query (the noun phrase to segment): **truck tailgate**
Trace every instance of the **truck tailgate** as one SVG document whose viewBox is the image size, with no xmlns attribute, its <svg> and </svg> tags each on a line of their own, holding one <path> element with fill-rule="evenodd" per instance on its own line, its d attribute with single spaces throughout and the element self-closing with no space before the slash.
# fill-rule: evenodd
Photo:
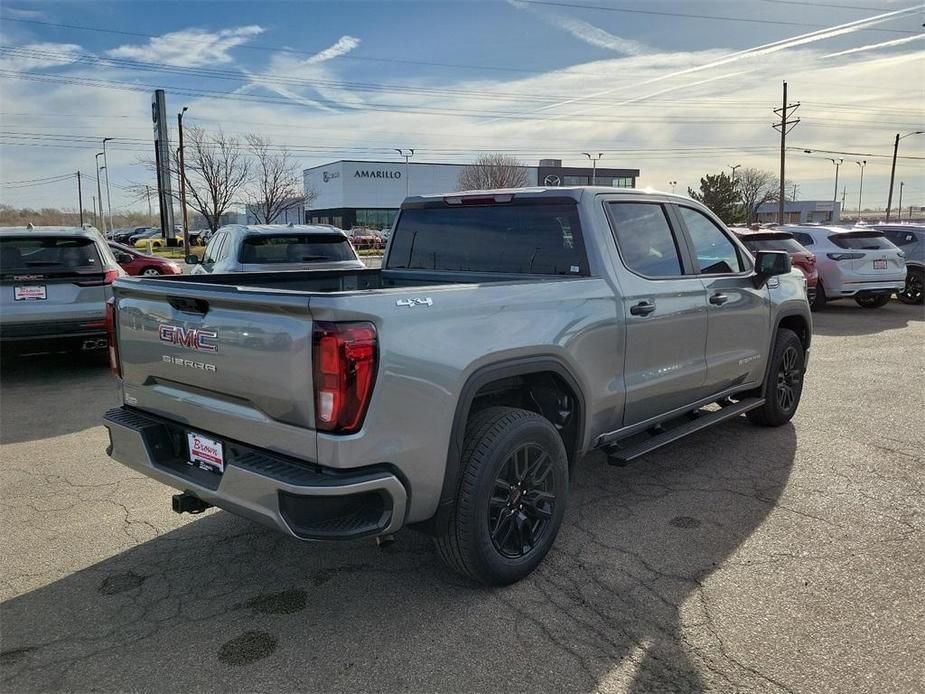
<svg viewBox="0 0 925 694">
<path fill-rule="evenodd" d="M 308 296 L 228 286 L 202 287 L 177 282 L 122 280 L 115 286 L 117 333 L 125 403 L 183 423 L 197 430 L 314 460 L 316 449 L 311 359 L 312 325 Z"/>
</svg>

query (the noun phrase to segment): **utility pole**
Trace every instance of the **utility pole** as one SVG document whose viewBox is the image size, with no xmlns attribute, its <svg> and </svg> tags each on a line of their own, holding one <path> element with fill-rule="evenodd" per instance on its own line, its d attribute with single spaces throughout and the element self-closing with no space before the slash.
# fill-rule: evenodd
<svg viewBox="0 0 925 694">
<path fill-rule="evenodd" d="M 799 101 L 795 104 L 788 104 L 787 97 L 787 82 L 783 81 L 783 90 L 782 107 L 773 111 L 780 116 L 780 122 L 771 126 L 780 132 L 780 181 L 778 213 L 778 223 L 784 225 L 785 203 L 785 168 L 786 134 L 799 123 L 801 119 L 790 120 L 790 116 L 800 105 Z"/>
<path fill-rule="evenodd" d="M 592 176 L 591 185 L 596 185 L 596 164 L 599 159 L 603 156 L 603 153 L 598 153 L 596 157 L 592 156 L 592 154 L 586 152 L 582 154 L 590 159 L 592 163 Z"/>
<path fill-rule="evenodd" d="M 841 209 L 842 213 L 845 209 L 846 193 L 846 186 L 843 186 L 842 196 L 841 201 Z"/>
<path fill-rule="evenodd" d="M 105 218 L 103 214 L 103 202 L 100 179 L 101 177 L 100 172 L 101 170 L 99 164 L 99 157 L 104 155 L 102 152 L 95 154 L 96 166 L 96 177 L 97 183 L 100 214 L 98 218 L 102 227 L 101 231 L 105 237 L 106 233 L 106 225 Z"/>
<path fill-rule="evenodd" d="M 404 158 L 405 164 L 406 197 L 408 197 L 410 188 L 409 187 L 409 160 L 414 154 L 415 149 L 411 148 L 406 149 L 402 148 L 394 148 L 394 151 L 398 152 L 399 155 Z"/>
<path fill-rule="evenodd" d="M 898 212 L 898 216 L 897 221 L 901 223 L 902 211 L 902 199 L 904 184 L 901 180 L 899 191 Z"/>
<path fill-rule="evenodd" d="M 93 211 L 94 227 L 98 227 L 99 222 L 97 215 L 97 209 L 96 196 L 91 196 L 92 198 Z"/>
<path fill-rule="evenodd" d="M 184 234 L 184 258 L 190 254 L 190 248 L 187 207 L 185 186 L 186 184 L 184 156 L 183 121 L 183 115 L 189 109 L 185 105 L 178 114 L 179 154 L 180 186 L 180 196 L 182 211 L 182 215 Z"/>
<path fill-rule="evenodd" d="M 859 165 L 861 173 L 860 176 L 859 192 L 858 205 L 858 222 L 862 221 L 861 220 L 862 208 L 862 197 L 863 185 L 864 169 L 866 165 L 866 160 L 854 162 Z"/>
<path fill-rule="evenodd" d="M 77 174 L 78 189 L 79 211 L 79 222 L 82 229 L 84 225 L 82 201 L 81 174 L 78 169 Z"/>
<path fill-rule="evenodd" d="M 109 225 L 110 231 L 113 227 L 113 216 L 112 212 L 110 191 L 109 174 L 108 162 L 106 154 L 106 142 L 111 140 L 114 138 L 104 138 L 102 141 L 104 166 L 106 171 L 106 180 L 107 202 L 109 221 Z"/>
<path fill-rule="evenodd" d="M 797 198 L 797 193 L 799 186 L 798 184 L 793 184 L 792 187 L 792 192 L 791 201 L 795 202 Z"/>
<path fill-rule="evenodd" d="M 904 135 L 896 134 L 894 142 L 894 147 L 891 170 L 890 182 L 887 207 L 886 212 L 886 222 L 890 222 L 892 199 L 898 150 L 899 141 L 904 138 L 912 135 L 923 134 L 924 131 L 914 131 Z M 901 205 L 900 207 L 900 215 L 901 213 Z"/>
</svg>

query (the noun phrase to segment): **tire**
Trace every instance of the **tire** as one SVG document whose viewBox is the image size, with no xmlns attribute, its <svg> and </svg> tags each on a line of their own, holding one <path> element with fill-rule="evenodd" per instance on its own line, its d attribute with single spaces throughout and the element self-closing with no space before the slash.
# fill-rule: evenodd
<svg viewBox="0 0 925 694">
<path fill-rule="evenodd" d="M 461 461 L 461 475 L 453 508 L 447 525 L 436 539 L 438 553 L 449 568 L 484 585 L 507 585 L 523 579 L 539 565 L 553 544 L 564 515 L 568 490 L 568 462 L 562 439 L 551 423 L 540 415 L 526 410 L 507 407 L 490 407 L 475 414 L 467 424 Z"/>
<path fill-rule="evenodd" d="M 891 300 L 891 294 L 885 293 L 879 294 L 859 294 L 854 297 L 855 302 L 860 306 L 864 308 L 873 309 L 880 308 L 886 305 Z"/>
<path fill-rule="evenodd" d="M 921 305 L 925 300 L 925 269 L 917 267 L 908 268 L 905 287 L 902 291 L 897 293 L 897 297 L 902 303 L 910 305 Z"/>
<path fill-rule="evenodd" d="M 772 352 L 771 363 L 766 376 L 764 390 L 766 400 L 763 405 L 746 413 L 747 418 L 753 423 L 761 426 L 776 427 L 787 423 L 796 413 L 801 397 L 805 367 L 805 354 L 802 343 L 796 333 L 788 329 L 780 328 L 777 334 Z"/>
<path fill-rule="evenodd" d="M 827 296 L 821 281 L 817 283 L 815 296 L 811 308 L 812 311 L 820 311 L 826 308 L 827 302 Z"/>
<path fill-rule="evenodd" d="M 162 274 L 157 268 L 150 266 L 147 267 L 143 268 L 139 274 L 142 276 L 156 276 Z"/>
</svg>

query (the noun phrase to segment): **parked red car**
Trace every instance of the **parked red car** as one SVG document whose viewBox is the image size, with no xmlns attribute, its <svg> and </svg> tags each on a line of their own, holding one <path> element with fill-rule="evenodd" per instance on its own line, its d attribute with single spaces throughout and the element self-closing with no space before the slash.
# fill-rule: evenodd
<svg viewBox="0 0 925 694">
<path fill-rule="evenodd" d="M 736 228 L 732 230 L 751 252 L 754 256 L 758 250 L 772 250 L 788 252 L 793 266 L 798 267 L 806 276 L 808 298 L 811 306 L 813 305 L 818 279 L 818 275 L 816 267 L 816 256 L 795 240 L 790 232 L 766 229 L 755 231 Z"/>
<path fill-rule="evenodd" d="M 171 275 L 182 274 L 182 268 L 175 262 L 150 255 L 143 254 L 132 248 L 115 242 L 109 242 L 108 244 L 119 265 L 130 275 Z"/>
</svg>

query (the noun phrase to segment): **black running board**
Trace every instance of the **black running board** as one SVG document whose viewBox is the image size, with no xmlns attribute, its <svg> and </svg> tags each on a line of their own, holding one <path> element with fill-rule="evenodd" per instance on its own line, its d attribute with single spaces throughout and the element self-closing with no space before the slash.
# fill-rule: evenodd
<svg viewBox="0 0 925 694">
<path fill-rule="evenodd" d="M 624 465 L 642 456 L 691 434 L 726 420 L 736 417 L 765 403 L 764 398 L 752 397 L 726 406 L 714 411 L 701 413 L 698 417 L 665 431 L 634 445 L 624 448 L 615 445 L 606 447 L 609 460 L 614 465 Z"/>
</svg>

